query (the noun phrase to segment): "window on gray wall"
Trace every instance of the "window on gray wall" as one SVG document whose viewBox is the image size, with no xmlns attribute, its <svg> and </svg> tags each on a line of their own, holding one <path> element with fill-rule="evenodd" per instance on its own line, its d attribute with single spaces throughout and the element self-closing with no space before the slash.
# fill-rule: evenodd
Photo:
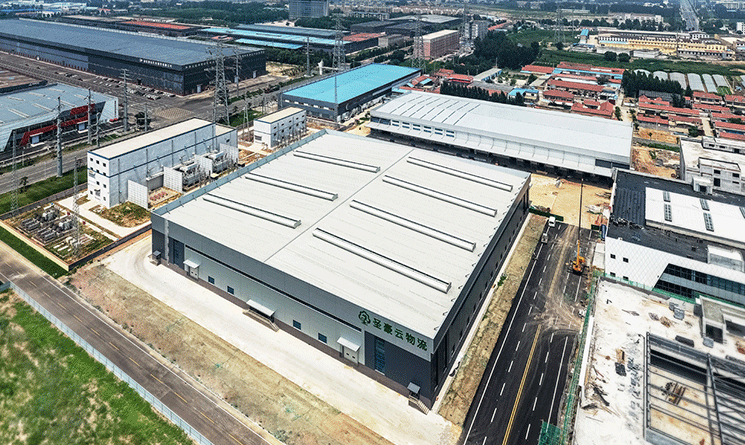
<svg viewBox="0 0 745 445">
<path fill-rule="evenodd" d="M 227 286 L 227 292 L 232 295 L 234 295 L 234 290 L 231 286 Z"/>
<path fill-rule="evenodd" d="M 324 343 L 327 343 L 327 338 L 324 334 L 318 333 L 318 340 Z"/>
<path fill-rule="evenodd" d="M 293 320 L 292 325 L 293 323 L 293 327 L 299 330 L 301 330 L 301 323 L 295 320 Z"/>
<path fill-rule="evenodd" d="M 209 283 L 214 285 L 215 283 L 215 279 L 213 277 L 209 276 L 208 277 L 208 281 Z"/>
</svg>

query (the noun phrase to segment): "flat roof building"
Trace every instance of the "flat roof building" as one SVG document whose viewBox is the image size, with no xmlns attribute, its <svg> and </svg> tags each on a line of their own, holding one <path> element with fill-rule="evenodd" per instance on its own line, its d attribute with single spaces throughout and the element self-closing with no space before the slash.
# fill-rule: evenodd
<svg viewBox="0 0 745 445">
<path fill-rule="evenodd" d="M 60 116 L 62 131 L 83 131 L 88 125 L 88 98 L 89 90 L 64 84 L 53 84 L 0 95 L 0 152 L 11 150 L 12 145 L 11 134 L 15 132 L 16 143 L 18 148 L 27 144 L 36 144 L 56 137 L 56 123 L 58 115 L 58 104 L 62 107 Z M 118 98 L 100 93 L 91 92 L 91 122 L 95 123 L 98 116 L 105 122 L 119 118 Z"/>
<path fill-rule="evenodd" d="M 707 187 L 716 192 L 727 192 L 745 195 L 745 183 L 742 178 L 745 173 L 745 142 L 727 139 L 708 137 L 704 136 L 701 141 L 681 138 L 680 165 L 680 175 L 681 179 L 692 184 L 696 183 L 698 187 Z"/>
<path fill-rule="evenodd" d="M 745 304 L 745 265 L 743 261 L 745 250 L 745 196 L 726 193 L 712 193 L 710 188 L 700 192 L 687 182 L 617 169 L 611 200 L 611 215 L 605 242 L 605 273 L 609 277 L 692 301 L 699 296 L 711 296 L 741 305 Z"/>
<path fill-rule="evenodd" d="M 478 312 L 528 212 L 530 174 L 349 134 L 323 130 L 153 212 L 153 251 L 160 252 L 168 265 L 205 283 L 218 294 L 236 303 L 266 323 L 273 323 L 406 395 L 412 388 L 424 404 L 431 406 Z"/>
<path fill-rule="evenodd" d="M 314 18 L 325 17 L 329 15 L 329 0 L 289 0 L 289 19 L 294 20 L 300 18 Z"/>
<path fill-rule="evenodd" d="M 526 163 L 542 168 L 551 167 L 610 178 L 612 168 L 629 168 L 633 127 L 629 123 L 553 111 L 521 107 L 471 99 L 418 92 L 411 92 L 393 99 L 372 111 L 369 126 L 374 132 L 383 137 L 395 136 L 403 139 L 419 141 L 425 147 L 437 150 L 452 151 L 492 162 L 499 160 L 513 164 Z"/>
<path fill-rule="evenodd" d="M 163 177 L 164 169 L 176 166 L 196 156 L 219 150 L 221 144 L 237 147 L 237 130 L 195 118 L 96 149 L 88 151 L 88 196 L 108 209 L 129 200 L 129 181 L 151 189 L 156 188 L 153 184 L 164 185 L 180 192 L 181 185 L 169 186 L 167 178 Z"/>
<path fill-rule="evenodd" d="M 393 87 L 403 84 L 417 77 L 421 71 L 417 69 L 392 65 L 370 64 L 358 68 L 330 76 L 303 86 L 282 92 L 280 98 L 280 107 L 286 107 L 291 106 L 306 109 L 309 115 L 326 119 L 333 120 L 338 116 L 344 119 L 381 100 L 383 96 L 389 95 Z"/>
<path fill-rule="evenodd" d="M 122 69 L 127 69 L 132 82 L 183 95 L 201 91 L 208 86 L 214 75 L 207 69 L 215 63 L 208 51 L 213 45 L 203 42 L 179 40 L 148 35 L 59 23 L 31 20 L 4 20 L 0 32 L 0 50 L 86 71 L 113 78 L 121 78 Z M 242 47 L 235 49 L 240 57 L 239 73 L 240 79 L 256 77 L 266 72 L 264 51 L 256 48 Z M 235 63 L 233 51 L 226 51 L 225 69 L 227 78 L 234 79 Z"/>
<path fill-rule="evenodd" d="M 307 112 L 303 109 L 292 107 L 288 107 L 263 117 L 254 120 L 254 142 L 264 144 L 269 149 L 275 149 L 278 145 L 297 140 L 305 134 L 307 129 L 307 125 L 306 116 Z"/>
</svg>

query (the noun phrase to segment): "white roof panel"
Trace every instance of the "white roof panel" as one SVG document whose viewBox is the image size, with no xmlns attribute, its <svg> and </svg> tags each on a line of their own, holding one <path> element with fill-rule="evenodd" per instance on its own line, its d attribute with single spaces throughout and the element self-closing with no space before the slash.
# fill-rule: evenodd
<svg viewBox="0 0 745 445">
<path fill-rule="evenodd" d="M 433 335 L 442 323 L 485 248 L 503 222 L 507 212 L 529 179 L 529 174 L 505 168 L 396 144 L 335 132 L 328 132 L 261 166 L 163 215 L 173 222 L 306 282 L 426 335 Z M 303 193 L 305 188 L 337 195 L 336 200 Z M 301 221 L 297 227 L 272 221 L 273 216 Z M 278 181 L 272 184 L 245 179 L 251 175 L 260 175 Z M 235 203 L 227 206 L 209 202 L 216 195 Z M 379 166 L 377 171 L 363 166 Z"/>
</svg>

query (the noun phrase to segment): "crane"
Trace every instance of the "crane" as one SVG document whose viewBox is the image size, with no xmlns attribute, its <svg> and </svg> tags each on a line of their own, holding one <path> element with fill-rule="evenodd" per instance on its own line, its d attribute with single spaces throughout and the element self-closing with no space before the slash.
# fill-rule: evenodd
<svg viewBox="0 0 745 445">
<path fill-rule="evenodd" d="M 583 180 L 581 183 L 580 197 L 579 216 L 579 225 L 577 241 L 577 246 L 576 259 L 572 263 L 572 271 L 576 274 L 582 274 L 585 264 L 585 258 L 580 255 L 580 249 L 581 227 L 582 210 Z"/>
</svg>

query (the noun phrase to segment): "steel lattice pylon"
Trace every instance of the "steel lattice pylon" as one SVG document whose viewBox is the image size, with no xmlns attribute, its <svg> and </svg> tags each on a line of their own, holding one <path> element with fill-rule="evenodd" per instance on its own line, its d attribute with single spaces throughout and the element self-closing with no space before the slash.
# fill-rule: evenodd
<svg viewBox="0 0 745 445">
<path fill-rule="evenodd" d="M 215 71 L 215 89 L 213 99 L 213 121 L 218 122 L 224 117 L 226 123 L 229 123 L 230 118 L 228 110 L 229 102 L 228 92 L 225 77 L 225 72 L 223 48 L 222 42 L 218 42 L 216 46 L 209 50 L 214 59 L 215 63 L 214 67 Z"/>
<path fill-rule="evenodd" d="M 343 30 L 341 23 L 341 18 L 337 16 L 335 19 L 336 23 L 336 32 L 333 53 L 332 67 L 337 73 L 343 71 L 346 65 L 345 52 L 343 40 L 344 35 Z"/>
<path fill-rule="evenodd" d="M 419 68 L 423 74 L 425 73 L 426 65 L 422 32 L 421 21 L 421 11 L 417 11 L 417 16 L 415 32 L 414 51 L 414 58 L 415 68 Z"/>
</svg>

